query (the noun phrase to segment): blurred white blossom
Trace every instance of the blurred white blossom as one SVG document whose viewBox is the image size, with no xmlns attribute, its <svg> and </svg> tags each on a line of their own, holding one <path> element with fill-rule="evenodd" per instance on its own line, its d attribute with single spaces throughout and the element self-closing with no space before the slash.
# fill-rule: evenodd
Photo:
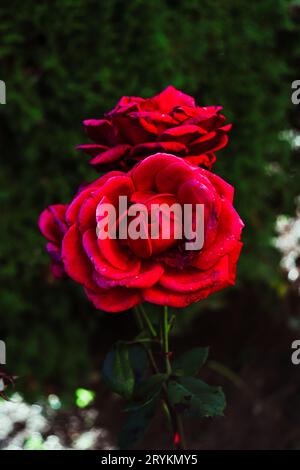
<svg viewBox="0 0 300 470">
<path fill-rule="evenodd" d="M 77 412 L 79 416 L 64 414 L 63 418 L 65 421 L 66 427 L 69 432 L 68 439 L 72 443 L 67 447 L 62 436 L 52 431 L 57 427 L 52 425 L 59 415 L 62 404 L 58 396 L 52 394 L 48 396 L 47 401 L 43 404 L 27 404 L 18 393 L 14 393 L 10 401 L 0 400 L 0 450 L 55 450 L 74 449 L 79 450 L 103 448 L 114 449 L 109 440 L 108 432 L 104 429 L 96 427 L 95 423 L 98 413 L 95 409 L 83 409 L 77 408 Z"/>
</svg>

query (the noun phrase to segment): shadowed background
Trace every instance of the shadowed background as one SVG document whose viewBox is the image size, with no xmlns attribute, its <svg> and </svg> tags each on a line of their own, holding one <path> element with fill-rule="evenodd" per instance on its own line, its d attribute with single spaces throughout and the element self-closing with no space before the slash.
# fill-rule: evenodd
<svg viewBox="0 0 300 470">
<path fill-rule="evenodd" d="M 274 248 L 275 222 L 280 214 L 295 214 L 300 172 L 297 137 L 300 127 L 299 108 L 291 103 L 291 82 L 299 78 L 300 46 L 300 3 L 287 1 L 183 0 L 116 1 L 66 0 L 41 2 L 12 1 L 0 7 L 0 79 L 6 82 L 7 104 L 0 107 L 1 168 L 0 173 L 1 223 L 0 270 L 0 337 L 7 343 L 7 366 L 18 377 L 17 388 L 30 402 L 53 393 L 59 395 L 65 405 L 72 405 L 76 388 L 83 386 L 102 393 L 99 373 L 103 355 L 115 339 L 132 337 L 135 327 L 131 312 L 113 315 L 95 311 L 83 294 L 81 288 L 70 281 L 55 281 L 49 273 L 49 260 L 44 248 L 45 241 L 37 230 L 38 214 L 49 204 L 69 201 L 81 182 L 92 179 L 97 175 L 88 165 L 87 158 L 73 150 L 76 144 L 87 142 L 81 126 L 82 119 L 102 117 L 124 95 L 152 96 L 170 84 L 195 97 L 199 105 L 222 105 L 224 114 L 233 125 L 227 149 L 218 152 L 214 170 L 236 187 L 235 205 L 246 225 L 243 235 L 245 244 L 239 264 L 237 286 L 178 313 L 179 321 L 173 337 L 176 348 L 184 350 L 186 344 L 211 345 L 211 356 L 242 377 L 246 385 L 243 392 L 227 377 L 214 374 L 212 379 L 224 386 L 229 405 L 225 423 L 201 430 L 202 442 L 192 441 L 205 448 L 259 446 L 263 435 L 267 437 L 266 447 L 286 448 L 299 446 L 300 403 L 298 397 L 300 389 L 299 371 L 290 361 L 290 342 L 300 336 L 299 299 L 295 283 L 290 286 L 279 264 L 281 254 Z M 284 402 L 295 399 L 295 404 L 278 418 L 285 433 L 293 435 L 287 442 L 274 432 L 274 411 L 282 406 L 280 391 Z M 252 412 L 257 400 L 267 415 L 262 415 Z M 107 426 L 121 419 L 117 411 L 109 416 Z M 98 399 L 98 409 L 106 405 Z"/>
</svg>

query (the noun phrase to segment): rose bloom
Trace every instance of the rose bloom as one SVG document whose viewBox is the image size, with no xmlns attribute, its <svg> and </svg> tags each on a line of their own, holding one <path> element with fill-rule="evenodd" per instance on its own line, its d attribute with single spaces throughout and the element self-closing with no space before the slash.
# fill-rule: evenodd
<svg viewBox="0 0 300 470">
<path fill-rule="evenodd" d="M 151 98 L 130 97 L 124 96 L 118 103 L 114 109 L 105 115 L 104 119 L 91 119 L 83 121 L 86 133 L 94 143 L 81 145 L 77 147 L 93 157 L 89 162 L 98 169 L 117 169 L 128 170 L 138 161 L 158 152 L 164 152 L 174 154 L 183 158 L 194 164 L 210 169 L 216 159 L 215 152 L 225 146 L 229 140 L 227 134 L 231 128 L 230 124 L 224 125 L 225 117 L 219 113 L 222 107 L 218 106 L 199 107 L 195 103 L 194 98 L 177 90 L 173 86 L 169 86 L 161 93 Z"/>
<path fill-rule="evenodd" d="M 52 272 L 59 276 L 65 271 L 70 277 L 83 286 L 88 297 L 98 309 L 111 312 L 116 312 L 128 309 L 144 301 L 176 307 L 183 307 L 200 300 L 217 291 L 235 283 L 236 266 L 242 244 L 240 240 L 243 223 L 233 207 L 233 188 L 221 178 L 206 170 L 195 166 L 176 156 L 160 153 L 146 158 L 128 172 L 113 171 L 102 176 L 80 191 L 69 205 L 54 205 L 49 207 L 41 214 L 39 222 L 40 230 L 49 241 L 47 248 L 52 260 Z M 126 196 L 131 204 L 142 203 L 151 211 L 151 205 L 165 203 L 169 206 L 175 203 L 184 204 L 204 204 L 204 245 L 199 251 L 189 251 L 185 249 L 185 240 L 175 240 L 173 230 L 169 239 L 164 239 L 160 236 L 155 240 L 149 235 L 146 239 L 139 238 L 135 240 L 130 238 L 124 240 L 109 238 L 103 239 L 97 236 L 97 216 L 101 204 L 111 203 L 117 210 L 119 206 L 119 196 Z M 118 221 L 122 220 L 123 214 L 118 214 Z M 145 228 L 150 235 L 150 226 Z"/>
</svg>

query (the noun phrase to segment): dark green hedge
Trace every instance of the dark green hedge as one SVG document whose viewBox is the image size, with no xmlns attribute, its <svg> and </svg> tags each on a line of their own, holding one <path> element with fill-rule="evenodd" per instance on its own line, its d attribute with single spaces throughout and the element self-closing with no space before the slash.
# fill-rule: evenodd
<svg viewBox="0 0 300 470">
<path fill-rule="evenodd" d="M 188 0 L 132 0 L 128 2 L 120 0 L 55 0 L 43 2 L 11 0 L 0 5 L 0 78 L 7 84 L 7 104 L 0 107 L 1 166 L 0 195 L 1 201 L 0 336 L 8 342 L 8 358 L 10 367 L 23 377 L 26 390 L 38 393 L 49 390 L 55 383 L 60 393 L 71 391 L 85 380 L 91 370 L 90 338 L 100 326 L 99 314 L 95 314 L 78 287 L 68 283 L 53 283 L 48 273 L 48 259 L 36 224 L 39 212 L 50 203 L 68 201 L 82 179 L 94 177 L 84 157 L 75 154 L 74 146 L 85 141 L 80 124 L 84 118 L 97 117 L 113 106 L 123 94 L 149 96 L 171 84 L 195 96 L 200 104 L 222 104 L 226 115 L 234 125 L 228 148 L 220 153 L 215 169 L 236 187 L 236 206 L 247 225 L 244 234 L 245 246 L 239 268 L 239 289 L 250 283 L 256 286 L 258 302 L 263 288 L 274 288 L 274 303 L 280 280 L 277 255 L 271 246 L 276 215 L 293 210 L 294 198 L 299 188 L 299 165 L 288 143 L 280 138 L 280 132 L 291 127 L 291 119 L 295 120 L 295 113 L 290 100 L 290 83 L 297 78 L 297 65 L 300 55 L 300 34 L 290 2 L 283 0 Z"/>
</svg>

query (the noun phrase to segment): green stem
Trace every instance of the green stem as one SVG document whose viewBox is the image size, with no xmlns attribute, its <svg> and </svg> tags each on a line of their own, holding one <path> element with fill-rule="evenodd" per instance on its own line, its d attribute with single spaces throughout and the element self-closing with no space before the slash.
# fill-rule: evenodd
<svg viewBox="0 0 300 470">
<path fill-rule="evenodd" d="M 140 304 L 139 307 L 135 307 L 136 317 L 139 326 L 143 331 L 145 322 L 154 340 L 144 341 L 141 344 L 146 350 L 152 369 L 155 374 L 160 373 L 160 369 L 157 364 L 152 351 L 151 346 L 155 343 L 162 346 L 165 359 L 165 367 L 168 374 L 171 374 L 172 370 L 169 358 L 169 333 L 170 327 L 168 319 L 168 307 L 164 306 L 163 322 L 162 320 L 160 329 L 161 337 L 161 341 L 158 341 L 158 337 L 156 331 L 142 306 Z M 181 418 L 169 400 L 167 387 L 165 383 L 162 390 L 163 408 L 171 424 L 173 431 L 173 438 L 179 435 L 179 441 L 174 443 L 177 450 L 182 450 L 186 449 L 185 441 Z"/>
<path fill-rule="evenodd" d="M 150 363 L 154 373 L 160 373 L 159 369 L 156 364 L 151 348 L 151 343 L 156 343 L 160 344 L 160 342 L 159 341 L 148 338 L 144 341 L 138 340 L 144 348 L 149 358 Z M 143 309 L 141 305 L 134 307 L 135 315 L 138 325 L 142 332 L 144 330 L 144 326 L 142 318 L 142 313 Z"/>
<path fill-rule="evenodd" d="M 174 316 L 176 315 L 172 315 L 169 321 L 168 330 L 168 332 L 170 332 L 174 325 L 176 317 Z"/>
</svg>

